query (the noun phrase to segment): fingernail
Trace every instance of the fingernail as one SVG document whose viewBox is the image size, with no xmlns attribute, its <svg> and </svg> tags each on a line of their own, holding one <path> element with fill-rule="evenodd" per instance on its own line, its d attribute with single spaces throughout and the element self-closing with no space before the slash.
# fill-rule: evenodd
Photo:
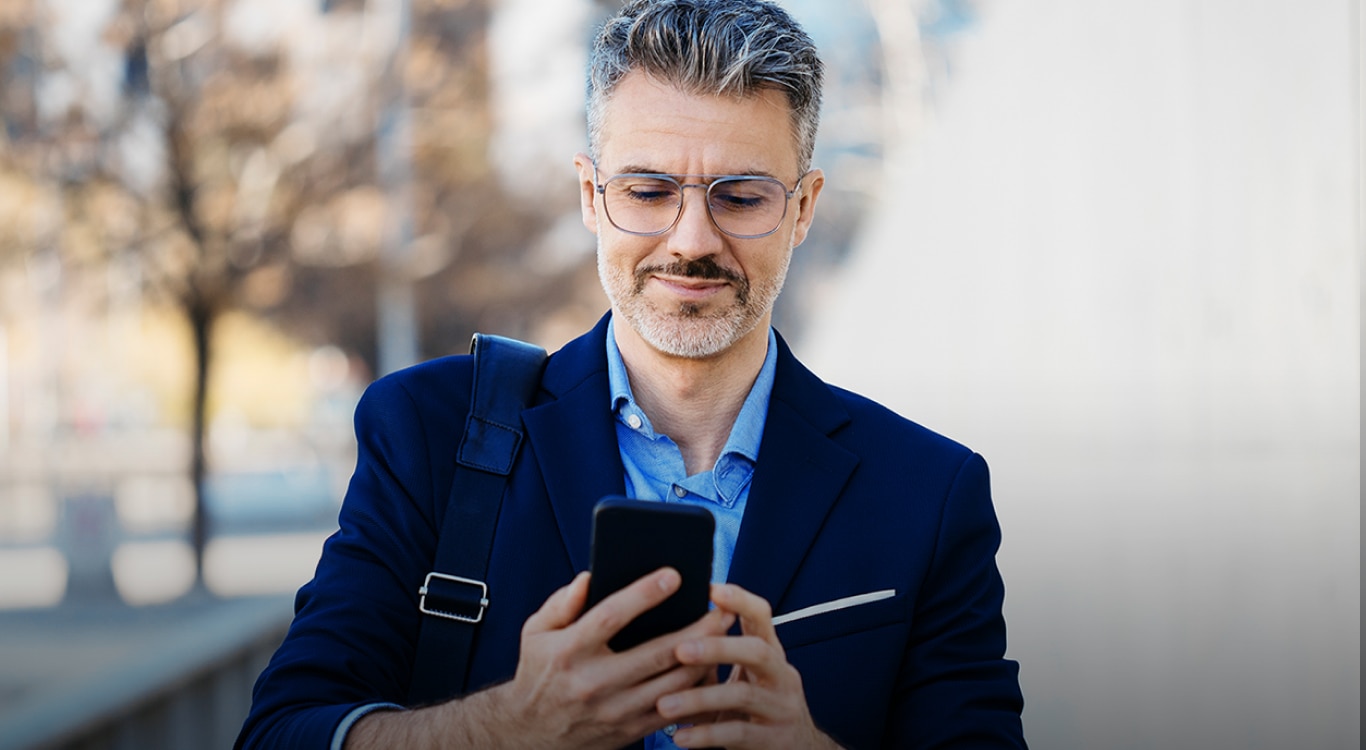
<svg viewBox="0 0 1366 750">
<path fill-rule="evenodd" d="M 695 641 L 691 641 L 683 643 L 679 647 L 679 657 L 686 659 L 695 659 L 700 657 L 702 653 L 702 648 L 701 644 Z"/>
<path fill-rule="evenodd" d="M 667 716 L 671 715 L 681 707 L 681 698 L 671 695 L 659 698 L 657 707 L 660 713 Z"/>
<path fill-rule="evenodd" d="M 659 576 L 658 581 L 659 588 L 664 591 L 672 589 L 677 583 L 679 579 L 679 575 L 674 569 L 667 569 Z"/>
</svg>

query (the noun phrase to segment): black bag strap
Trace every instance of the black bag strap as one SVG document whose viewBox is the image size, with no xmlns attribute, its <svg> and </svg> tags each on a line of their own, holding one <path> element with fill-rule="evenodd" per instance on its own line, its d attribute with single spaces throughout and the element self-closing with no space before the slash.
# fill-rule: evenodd
<svg viewBox="0 0 1366 750">
<path fill-rule="evenodd" d="M 470 411 L 456 457 L 456 467 L 433 567 L 419 590 L 420 629 L 408 699 L 410 706 L 442 700 L 465 690 L 469 659 L 476 630 L 490 602 L 486 579 L 490 554 L 504 491 L 523 437 L 521 412 L 534 402 L 547 353 L 538 346 L 497 336 L 476 333 L 471 344 L 474 366 Z"/>
</svg>

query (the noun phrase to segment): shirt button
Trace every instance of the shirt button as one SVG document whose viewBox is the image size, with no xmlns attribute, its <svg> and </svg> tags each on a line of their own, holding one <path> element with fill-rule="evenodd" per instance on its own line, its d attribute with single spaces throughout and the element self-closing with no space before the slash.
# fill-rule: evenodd
<svg viewBox="0 0 1366 750">
<path fill-rule="evenodd" d="M 677 497 L 681 499 L 685 497 L 689 493 L 686 489 L 681 486 L 675 485 L 674 488 L 674 493 Z"/>
<path fill-rule="evenodd" d="M 629 427 L 634 430 L 639 430 L 643 424 L 643 422 L 639 415 L 633 413 L 628 415 L 627 420 L 626 420 Z"/>
</svg>

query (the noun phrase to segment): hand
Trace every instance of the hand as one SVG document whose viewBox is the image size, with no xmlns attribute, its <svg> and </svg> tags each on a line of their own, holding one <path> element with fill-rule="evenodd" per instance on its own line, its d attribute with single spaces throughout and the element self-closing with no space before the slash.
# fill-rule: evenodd
<svg viewBox="0 0 1366 750">
<path fill-rule="evenodd" d="M 673 594 L 681 583 L 678 572 L 666 567 L 636 581 L 579 616 L 587 598 L 587 572 L 553 594 L 523 625 L 518 667 L 512 681 L 447 702 L 409 711 L 377 711 L 360 718 L 345 739 L 346 750 L 369 750 L 397 747 L 419 750 L 455 747 L 546 748 L 618 748 L 669 724 L 655 709 L 657 698 L 709 679 L 714 682 L 715 670 L 705 665 L 682 666 L 673 653 L 685 641 L 724 634 L 734 622 L 734 614 L 714 610 L 689 627 L 616 654 L 605 645 L 625 624 Z"/>
<path fill-rule="evenodd" d="M 516 734 L 505 738 L 524 747 L 621 747 L 669 724 L 654 708 L 659 697 L 697 684 L 715 670 L 708 664 L 681 665 L 674 653 L 680 643 L 724 634 L 734 621 L 734 615 L 714 610 L 689 627 L 617 654 L 609 649 L 606 642 L 627 623 L 673 594 L 682 582 L 678 572 L 664 567 L 608 597 L 580 616 L 588 591 L 588 573 L 582 573 L 568 585 L 554 593 L 523 625 L 518 667 L 512 681 L 497 688 L 500 707 L 504 709 Z"/>
<path fill-rule="evenodd" d="M 712 598 L 717 611 L 738 614 L 742 632 L 740 637 L 706 636 L 680 642 L 674 652 L 681 665 L 712 668 L 723 663 L 735 665 L 725 683 L 705 685 L 662 696 L 656 704 L 660 715 L 674 722 L 697 722 L 676 732 L 672 740 L 681 747 L 770 748 L 837 748 L 836 743 L 816 728 L 808 710 L 799 672 L 789 664 L 773 624 L 770 606 L 765 600 L 733 584 L 713 585 Z"/>
</svg>

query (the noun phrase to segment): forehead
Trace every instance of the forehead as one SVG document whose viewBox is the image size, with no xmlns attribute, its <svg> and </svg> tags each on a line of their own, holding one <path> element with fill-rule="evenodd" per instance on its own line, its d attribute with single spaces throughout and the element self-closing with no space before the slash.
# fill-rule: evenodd
<svg viewBox="0 0 1366 750">
<path fill-rule="evenodd" d="M 678 174 L 768 174 L 790 182 L 796 179 L 798 148 L 789 102 L 783 93 L 769 88 L 747 97 L 694 94 L 640 72 L 633 72 L 622 78 L 605 107 L 598 151 L 603 168 L 612 171 L 651 171 Z"/>
</svg>

